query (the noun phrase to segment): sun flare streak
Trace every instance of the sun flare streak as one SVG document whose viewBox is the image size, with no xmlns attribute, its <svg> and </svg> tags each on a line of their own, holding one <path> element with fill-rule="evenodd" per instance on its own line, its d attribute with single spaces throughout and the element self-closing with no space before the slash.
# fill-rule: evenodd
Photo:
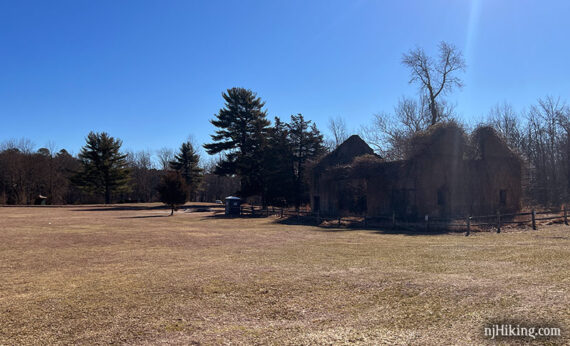
<svg viewBox="0 0 570 346">
<path fill-rule="evenodd" d="M 465 44 L 466 60 L 472 62 L 473 60 L 473 47 L 475 44 L 478 24 L 480 16 L 481 4 L 481 0 L 471 0 L 471 4 L 469 13 L 469 17 Z"/>
</svg>

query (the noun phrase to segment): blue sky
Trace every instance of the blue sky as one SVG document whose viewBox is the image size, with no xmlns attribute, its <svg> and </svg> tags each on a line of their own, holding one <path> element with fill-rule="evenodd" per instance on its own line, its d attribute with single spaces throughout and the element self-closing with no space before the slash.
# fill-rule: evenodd
<svg viewBox="0 0 570 346">
<path fill-rule="evenodd" d="M 401 63 L 401 54 L 419 45 L 432 55 L 442 40 L 452 43 L 464 52 L 468 68 L 463 76 L 465 87 L 449 96 L 463 120 L 475 122 L 498 102 L 509 101 L 518 112 L 548 94 L 566 99 L 570 91 L 569 1 L 527 1 L 523 0 L 341 1 L 189 1 L 116 1 L 92 0 L 49 1 L 3 0 L 0 4 L 0 142 L 13 138 L 29 137 L 38 148 L 50 142 L 77 154 L 89 130 L 105 131 L 123 140 L 125 150 L 154 150 L 164 147 L 177 148 L 191 134 L 198 143 L 208 142 L 214 129 L 208 122 L 223 105 L 221 93 L 232 86 L 251 88 L 264 100 L 270 117 L 288 118 L 291 114 L 301 113 L 315 122 L 325 133 L 328 118 L 342 116 L 353 131 L 370 121 L 374 112 L 391 111 L 401 96 L 417 96 L 417 87 L 408 84 L 409 73 Z"/>
</svg>

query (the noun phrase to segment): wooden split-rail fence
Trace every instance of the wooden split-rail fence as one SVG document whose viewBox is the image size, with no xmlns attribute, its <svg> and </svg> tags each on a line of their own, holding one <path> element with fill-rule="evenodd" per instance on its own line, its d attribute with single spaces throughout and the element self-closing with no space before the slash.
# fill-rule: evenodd
<svg viewBox="0 0 570 346">
<path fill-rule="evenodd" d="M 538 228 L 538 221 L 556 220 L 568 226 L 568 214 L 566 206 L 558 210 L 544 210 L 538 211 L 534 209 L 528 212 L 514 213 L 501 214 L 500 210 L 496 214 L 477 216 L 467 216 L 463 218 L 439 218 L 426 215 L 420 221 L 399 217 L 395 214 L 371 217 L 365 216 L 356 217 L 352 216 L 324 216 L 307 208 L 293 209 L 289 208 L 252 206 L 242 205 L 241 210 L 241 215 L 258 216 L 276 216 L 280 218 L 294 218 L 306 221 L 310 220 L 319 225 L 325 222 L 329 225 L 341 226 L 345 225 L 371 227 L 389 227 L 413 230 L 428 231 L 438 229 L 447 229 L 464 230 L 467 237 L 475 229 L 495 230 L 498 234 L 507 225 L 530 225 L 534 231 Z"/>
</svg>

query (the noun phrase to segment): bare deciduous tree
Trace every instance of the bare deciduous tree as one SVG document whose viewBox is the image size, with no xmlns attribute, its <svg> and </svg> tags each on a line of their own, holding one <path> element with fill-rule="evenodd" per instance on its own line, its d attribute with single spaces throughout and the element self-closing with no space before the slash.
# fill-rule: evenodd
<svg viewBox="0 0 570 346">
<path fill-rule="evenodd" d="M 436 123 L 440 120 L 442 115 L 438 106 L 438 97 L 452 91 L 455 88 L 461 88 L 463 84 L 462 80 L 457 76 L 457 72 L 465 70 L 466 64 L 462 54 L 455 46 L 442 41 L 439 46 L 439 58 L 437 61 L 427 55 L 422 48 L 416 48 L 403 55 L 402 63 L 410 69 L 411 77 L 409 83 L 419 82 L 420 92 L 428 98 L 432 125 Z"/>
<path fill-rule="evenodd" d="M 155 168 L 151 158 L 151 152 L 147 150 L 135 152 L 127 152 L 127 159 L 128 165 L 131 171 L 131 181 L 130 181 L 132 189 L 129 195 L 131 200 L 141 202 L 148 202 L 156 199 L 156 187 L 159 183 L 160 177 L 158 172 Z"/>
<path fill-rule="evenodd" d="M 549 97 L 538 99 L 537 104 L 531 106 L 526 115 L 526 124 L 522 132 L 520 148 L 529 162 L 528 170 L 529 180 L 527 192 L 531 202 L 542 205 L 556 205 L 563 201 L 567 201 L 570 196 L 570 167 L 568 163 L 570 158 L 570 147 L 568 139 L 568 131 L 564 126 L 570 115 L 570 111 L 564 102 L 557 98 Z"/>
<path fill-rule="evenodd" d="M 15 139 L 16 138 L 12 138 L 8 140 L 1 143 L 0 144 L 0 150 L 5 150 L 16 149 L 21 152 L 24 153 L 28 154 L 33 152 L 35 146 L 33 142 L 29 139 L 25 138 Z"/>
<path fill-rule="evenodd" d="M 215 174 L 216 167 L 224 160 L 223 155 L 219 154 L 218 156 L 209 156 L 205 158 L 205 162 L 203 166 L 205 174 L 200 183 L 200 186 L 198 190 L 198 200 L 203 201 L 212 202 L 216 200 L 223 200 L 225 197 L 233 195 L 240 189 L 240 179 L 236 176 L 223 176 Z"/>
<path fill-rule="evenodd" d="M 329 144 L 330 149 L 334 149 L 344 142 L 348 137 L 348 132 L 346 124 L 344 118 L 338 116 L 335 118 L 329 118 L 328 129 L 333 137 L 330 146 Z"/>
<path fill-rule="evenodd" d="M 163 170 L 168 170 L 170 167 L 170 163 L 174 158 L 174 150 L 170 148 L 163 147 L 157 151 L 157 154 L 162 171 Z"/>
<path fill-rule="evenodd" d="M 430 115 L 426 98 L 421 98 L 419 102 L 410 98 L 402 97 L 395 108 L 393 114 L 385 113 L 381 113 L 375 114 L 371 125 L 361 127 L 360 134 L 363 139 L 372 146 L 375 151 L 388 160 L 397 160 L 405 158 L 407 152 L 409 140 L 413 134 L 426 129 L 430 124 Z"/>
<path fill-rule="evenodd" d="M 520 149 L 521 145 L 522 136 L 521 123 L 519 117 L 508 102 L 502 102 L 504 103 L 495 105 L 489 112 L 487 121 L 507 142 L 510 147 L 514 149 Z"/>
</svg>

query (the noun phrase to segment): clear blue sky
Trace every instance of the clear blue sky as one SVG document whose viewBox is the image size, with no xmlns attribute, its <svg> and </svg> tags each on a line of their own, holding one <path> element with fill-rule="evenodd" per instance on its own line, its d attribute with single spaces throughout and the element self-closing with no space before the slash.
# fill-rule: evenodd
<svg viewBox="0 0 570 346">
<path fill-rule="evenodd" d="M 463 120 L 474 121 L 498 102 L 508 101 L 519 111 L 546 95 L 568 97 L 570 89 L 569 1 L 482 0 L 384 1 L 295 1 L 172 1 L 117 1 L 91 0 L 47 1 L 3 0 L 0 4 L 0 142 L 13 138 L 28 137 L 40 148 L 52 140 L 56 146 L 77 154 L 89 130 L 105 131 L 123 140 L 125 149 L 138 150 L 166 147 L 177 148 L 191 133 L 199 143 L 208 142 L 214 129 L 208 122 L 223 104 L 221 94 L 227 88 L 238 86 L 252 89 L 264 100 L 270 117 L 288 118 L 291 114 L 302 113 L 325 131 L 328 117 L 343 116 L 353 130 L 370 121 L 374 113 L 392 110 L 400 96 L 416 96 L 417 88 L 408 84 L 409 73 L 400 63 L 402 54 L 417 45 L 434 54 L 439 41 L 444 40 L 454 44 L 464 52 L 468 67 L 464 76 L 465 88 L 450 96 Z"/>
</svg>

